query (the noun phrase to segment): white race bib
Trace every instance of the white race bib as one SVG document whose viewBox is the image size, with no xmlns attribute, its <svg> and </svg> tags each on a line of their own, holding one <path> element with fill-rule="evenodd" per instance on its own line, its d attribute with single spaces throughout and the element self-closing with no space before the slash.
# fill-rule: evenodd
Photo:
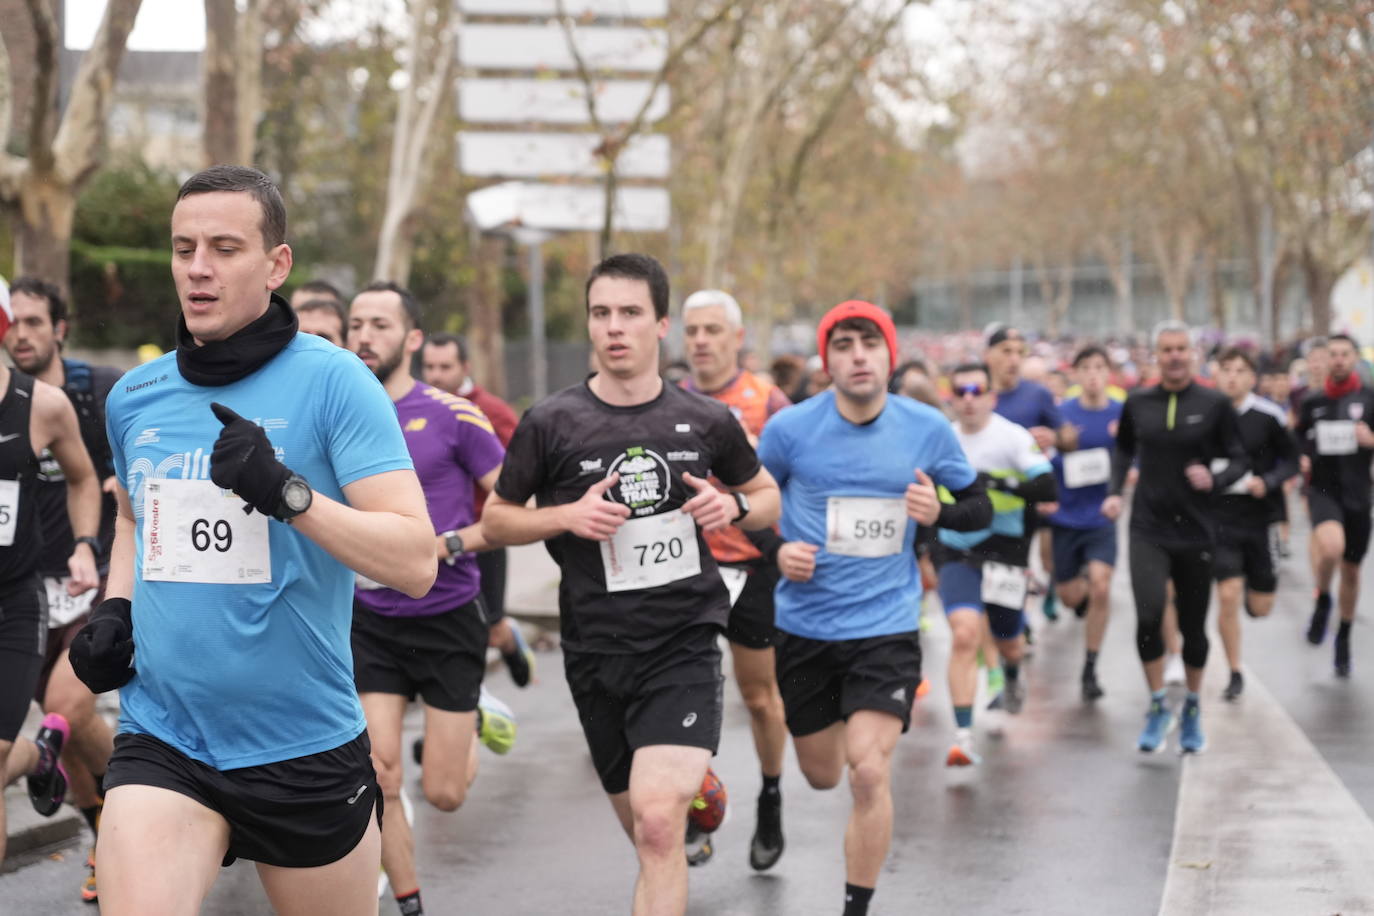
<svg viewBox="0 0 1374 916">
<path fill-rule="evenodd" d="M 747 581 L 748 574 L 745 570 L 734 567 L 720 566 L 718 568 L 729 595 L 730 606 L 733 608 L 741 595 Z"/>
<path fill-rule="evenodd" d="M 143 521 L 143 578 L 147 581 L 170 581 L 221 584 L 248 584 L 272 582 L 267 517 L 259 513 L 245 514 L 243 500 L 231 492 L 223 490 L 208 480 L 151 479 L 145 482 Z"/>
<path fill-rule="evenodd" d="M 0 480 L 0 546 L 13 546 L 17 524 L 17 516 L 19 504 L 20 488 L 18 481 L 12 480 Z"/>
<path fill-rule="evenodd" d="M 1018 610 L 1022 608 L 1027 592 L 1028 581 L 1025 568 L 986 561 L 982 563 L 981 598 L 984 604 L 993 604 L 1001 607 Z"/>
<path fill-rule="evenodd" d="M 1111 458 L 1109 450 L 1104 447 L 1064 453 L 1062 464 L 1065 486 L 1072 489 L 1108 483 L 1110 478 L 1111 468 Z"/>
<path fill-rule="evenodd" d="M 1350 420 L 1334 420 L 1330 421 L 1317 421 L 1315 425 L 1317 448 L 1318 455 L 1328 456 L 1351 455 L 1357 452 L 1357 444 L 1355 430 L 1355 422 Z"/>
<path fill-rule="evenodd" d="M 827 501 L 827 528 L 826 551 L 837 555 L 873 558 L 894 555 L 902 551 L 908 518 L 903 499 L 894 498 L 846 497 L 830 497 Z"/>
<path fill-rule="evenodd" d="M 613 592 L 650 588 L 664 585 L 700 574 L 701 568 L 695 522 L 690 515 L 679 510 L 625 521 L 609 541 L 600 543 L 607 590 Z"/>
<path fill-rule="evenodd" d="M 74 598 L 68 594 L 67 588 L 70 578 L 43 577 L 48 605 L 48 627 L 53 628 L 67 625 L 90 610 L 98 589 L 91 589 Z"/>
</svg>

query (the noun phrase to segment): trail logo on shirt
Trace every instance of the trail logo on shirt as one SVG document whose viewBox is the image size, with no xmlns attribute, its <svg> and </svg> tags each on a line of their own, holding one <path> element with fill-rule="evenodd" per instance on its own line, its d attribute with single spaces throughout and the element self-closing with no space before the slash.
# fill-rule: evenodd
<svg viewBox="0 0 1374 916">
<path fill-rule="evenodd" d="M 635 516 L 651 515 L 668 500 L 670 478 L 667 462 L 659 455 L 642 447 L 631 447 L 613 461 L 607 472 L 607 476 L 618 473 L 620 478 L 616 487 L 609 491 L 611 496 L 629 507 Z"/>
</svg>

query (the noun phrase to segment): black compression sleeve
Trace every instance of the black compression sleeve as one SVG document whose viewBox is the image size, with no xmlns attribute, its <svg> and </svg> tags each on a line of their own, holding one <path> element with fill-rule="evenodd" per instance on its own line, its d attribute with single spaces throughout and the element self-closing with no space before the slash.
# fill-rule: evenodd
<svg viewBox="0 0 1374 916">
<path fill-rule="evenodd" d="M 1276 458 L 1275 466 L 1267 473 L 1262 475 L 1267 489 L 1271 491 L 1279 487 L 1290 478 L 1296 476 L 1300 471 L 1298 446 L 1292 434 L 1275 419 L 1270 432 L 1272 445 Z"/>
<path fill-rule="evenodd" d="M 1109 495 L 1120 495 L 1135 457 L 1135 436 L 1132 403 L 1129 399 L 1124 407 L 1118 423 L 1117 439 L 1112 461 L 1112 472 L 1109 490 Z"/>
<path fill-rule="evenodd" d="M 952 492 L 955 504 L 943 504 L 936 525 L 941 528 L 953 531 L 976 531 L 987 527 L 991 524 L 993 516 L 992 504 L 981 479 L 975 479 L 974 483 L 964 489 Z"/>
<path fill-rule="evenodd" d="M 770 565 L 775 565 L 778 551 L 784 540 L 772 527 L 762 529 L 752 531 L 739 528 L 745 536 L 762 555 L 765 562 Z"/>
<path fill-rule="evenodd" d="M 1031 503 L 1052 502 L 1057 499 L 1057 486 L 1055 477 L 1053 473 L 1043 473 L 1027 480 L 1021 481 L 1013 488 L 1005 488 Z"/>
</svg>

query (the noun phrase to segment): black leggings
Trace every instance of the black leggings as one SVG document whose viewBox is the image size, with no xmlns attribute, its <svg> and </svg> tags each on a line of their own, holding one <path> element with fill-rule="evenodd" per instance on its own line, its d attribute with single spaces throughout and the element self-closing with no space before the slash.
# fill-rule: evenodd
<svg viewBox="0 0 1374 916">
<path fill-rule="evenodd" d="M 1137 648 L 1141 661 L 1147 663 L 1161 658 L 1165 651 L 1162 624 L 1167 598 L 1167 582 L 1174 582 L 1178 623 L 1183 642 L 1182 656 L 1186 666 L 1199 669 L 1205 667 L 1209 646 L 1205 625 L 1212 583 L 1213 557 L 1210 545 L 1157 544 L 1133 532 L 1130 538 L 1130 569 L 1137 612 Z"/>
</svg>

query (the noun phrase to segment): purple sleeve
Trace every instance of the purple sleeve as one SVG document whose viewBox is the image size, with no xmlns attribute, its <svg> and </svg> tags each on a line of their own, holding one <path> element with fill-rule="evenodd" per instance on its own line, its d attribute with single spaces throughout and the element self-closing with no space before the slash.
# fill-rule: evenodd
<svg viewBox="0 0 1374 916">
<path fill-rule="evenodd" d="M 465 412 L 454 413 L 456 424 L 453 453 L 457 463 L 467 471 L 475 481 L 501 465 L 505 456 L 505 451 L 489 422 L 483 423 Z"/>
</svg>

